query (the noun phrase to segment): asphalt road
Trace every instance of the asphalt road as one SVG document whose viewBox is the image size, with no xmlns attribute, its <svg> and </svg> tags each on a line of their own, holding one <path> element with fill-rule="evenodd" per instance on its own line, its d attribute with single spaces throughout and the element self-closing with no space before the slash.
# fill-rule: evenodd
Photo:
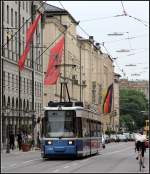
<svg viewBox="0 0 150 174">
<path fill-rule="evenodd" d="M 21 152 L 15 151 L 17 152 L 12 152 L 9 154 L 5 154 L 7 153 L 3 151 L 1 154 L 1 173 L 139 173 L 139 168 L 138 161 L 134 158 L 136 158 L 136 154 L 134 150 L 134 142 L 126 142 L 122 143 L 113 143 L 107 144 L 105 149 L 101 151 L 102 152 L 98 155 L 82 159 L 75 160 L 67 159 L 59 159 L 43 160 L 40 155 L 40 151 Z M 145 173 L 149 173 L 149 149 L 147 149 L 145 156 L 145 164 L 146 168 L 141 172 Z"/>
</svg>

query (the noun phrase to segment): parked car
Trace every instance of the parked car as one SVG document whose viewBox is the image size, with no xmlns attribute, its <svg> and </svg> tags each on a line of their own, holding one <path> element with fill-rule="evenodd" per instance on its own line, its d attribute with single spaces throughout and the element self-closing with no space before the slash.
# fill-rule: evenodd
<svg viewBox="0 0 150 174">
<path fill-rule="evenodd" d="M 131 141 L 135 141 L 135 133 L 131 133 L 130 136 Z"/>
<path fill-rule="evenodd" d="M 111 142 L 116 142 L 117 138 L 118 137 L 114 134 L 110 135 L 110 138 Z"/>
<path fill-rule="evenodd" d="M 125 135 L 127 141 L 130 141 L 130 133 L 127 132 L 122 134 Z"/>
<path fill-rule="evenodd" d="M 108 135 L 104 134 L 105 143 L 110 143 L 110 139 Z"/>
<path fill-rule="evenodd" d="M 123 142 L 127 142 L 127 140 L 126 136 L 122 134 L 118 134 L 117 136 L 118 136 L 120 141 Z"/>
</svg>

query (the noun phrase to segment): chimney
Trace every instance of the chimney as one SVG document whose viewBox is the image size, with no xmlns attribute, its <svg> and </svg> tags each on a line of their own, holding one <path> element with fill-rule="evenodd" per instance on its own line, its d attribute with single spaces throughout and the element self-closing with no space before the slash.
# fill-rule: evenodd
<svg viewBox="0 0 150 174">
<path fill-rule="evenodd" d="M 97 50 L 98 49 L 100 49 L 100 43 L 96 43 Z"/>
<path fill-rule="evenodd" d="M 94 43 L 94 37 L 93 36 L 89 36 L 89 39 L 91 43 Z"/>
</svg>

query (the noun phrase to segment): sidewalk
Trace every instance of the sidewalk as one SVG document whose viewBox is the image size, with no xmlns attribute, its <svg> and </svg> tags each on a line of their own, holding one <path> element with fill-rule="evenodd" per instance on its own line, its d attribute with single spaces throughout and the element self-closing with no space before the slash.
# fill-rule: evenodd
<svg viewBox="0 0 150 174">
<path fill-rule="evenodd" d="M 7 155 L 5 156 L 13 155 L 24 154 L 34 152 L 40 151 L 40 148 L 34 147 L 33 148 L 32 147 L 30 151 L 24 152 L 22 150 L 18 151 L 20 150 L 17 148 L 13 150 L 10 149 L 10 153 L 6 153 L 6 149 L 1 149 L 1 154 L 2 156 Z"/>
</svg>

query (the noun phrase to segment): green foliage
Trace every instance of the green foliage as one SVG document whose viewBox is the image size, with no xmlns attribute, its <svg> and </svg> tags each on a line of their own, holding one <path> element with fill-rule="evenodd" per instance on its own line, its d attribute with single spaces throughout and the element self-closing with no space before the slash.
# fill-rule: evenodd
<svg viewBox="0 0 150 174">
<path fill-rule="evenodd" d="M 109 129 L 108 129 L 105 131 L 105 134 L 109 135 L 117 133 L 113 130 Z"/>
<path fill-rule="evenodd" d="M 137 130 L 145 126 L 144 125 L 147 115 L 142 114 L 141 111 L 148 111 L 148 102 L 144 94 L 140 91 L 128 89 L 121 89 L 120 92 L 120 125 L 125 127 L 128 131 L 132 131 Z"/>
</svg>

